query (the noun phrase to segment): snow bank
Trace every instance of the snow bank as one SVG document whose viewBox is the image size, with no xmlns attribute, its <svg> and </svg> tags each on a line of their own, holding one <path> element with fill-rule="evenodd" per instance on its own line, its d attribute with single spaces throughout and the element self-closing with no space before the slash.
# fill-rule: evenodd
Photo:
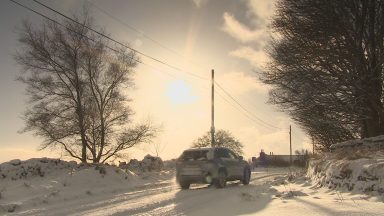
<svg viewBox="0 0 384 216">
<path fill-rule="evenodd" d="M 21 161 L 18 159 L 13 160 L 0 164 L 0 179 L 7 180 L 12 180 L 27 179 L 38 176 L 43 177 L 46 175 L 51 175 L 56 173 L 60 173 L 62 169 L 69 170 L 76 169 L 79 167 L 75 161 L 68 162 L 57 159 L 39 158 L 34 158 L 25 161 Z"/>
<path fill-rule="evenodd" d="M 78 164 L 74 161 L 68 162 L 57 159 L 41 158 L 37 158 L 24 161 L 14 160 L 0 164 L 0 214 L 3 212 L 9 212 L 22 211 L 26 209 L 37 209 L 47 205 L 58 205 L 65 202 L 74 202 L 83 200 L 102 199 L 103 197 L 110 196 L 119 192 L 157 183 L 161 183 L 165 179 L 169 179 L 173 173 L 168 172 L 163 172 L 155 174 L 149 172 L 145 175 L 138 175 L 130 171 L 113 166 L 105 165 L 94 165 Z"/>
<path fill-rule="evenodd" d="M 164 163 L 160 157 L 152 156 L 148 154 L 140 161 L 136 159 L 132 159 L 128 162 L 130 163 L 122 162 L 120 162 L 119 167 L 124 169 L 128 169 L 133 171 L 136 172 L 144 172 L 161 171 L 164 167 Z"/>
<path fill-rule="evenodd" d="M 359 193 L 365 193 L 373 196 L 377 196 L 384 201 L 384 151 L 372 151 L 366 148 L 345 148 L 343 149 L 339 148 L 338 150 L 322 155 L 322 158 L 313 159 L 309 162 L 309 166 L 307 174 L 312 180 L 320 186 L 327 187 L 330 189 L 335 189 Z"/>
<path fill-rule="evenodd" d="M 373 137 L 362 139 L 350 140 L 343 142 L 334 144 L 330 147 L 332 151 L 336 150 L 351 149 L 360 149 L 379 150 L 383 150 L 384 148 L 384 135 L 380 135 L 380 136 Z"/>
</svg>

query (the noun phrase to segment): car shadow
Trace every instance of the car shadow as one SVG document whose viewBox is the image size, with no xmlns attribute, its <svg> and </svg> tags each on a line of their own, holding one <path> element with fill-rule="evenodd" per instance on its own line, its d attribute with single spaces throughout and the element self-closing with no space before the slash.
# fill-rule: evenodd
<svg viewBox="0 0 384 216">
<path fill-rule="evenodd" d="M 274 199 L 277 192 L 270 184 L 258 184 L 243 185 L 238 182 L 228 183 L 227 187 L 218 189 L 213 186 L 204 185 L 202 186 L 198 186 L 192 185 L 191 189 L 187 190 L 181 190 L 176 193 L 174 207 L 175 212 L 187 215 L 220 215 L 225 216 L 256 213 L 263 209 Z"/>
</svg>

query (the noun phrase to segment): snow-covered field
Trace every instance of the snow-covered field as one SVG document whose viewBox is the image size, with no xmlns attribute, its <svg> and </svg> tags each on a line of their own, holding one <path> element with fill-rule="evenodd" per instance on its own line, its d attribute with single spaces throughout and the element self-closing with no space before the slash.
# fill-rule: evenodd
<svg viewBox="0 0 384 216">
<path fill-rule="evenodd" d="M 71 162 L 49 159 L 33 159 L 26 161 L 12 161 L 0 165 L 0 215 L 164 215 L 290 215 L 384 215 L 384 204 L 380 197 L 360 193 L 340 192 L 313 185 L 310 179 L 305 176 L 305 171 L 297 169 L 293 170 L 278 168 L 258 168 L 253 171 L 250 185 L 243 186 L 237 182 L 230 183 L 225 189 L 218 189 L 204 185 L 193 185 L 190 190 L 181 190 L 175 182 L 174 171 L 148 172 L 136 174 L 110 166 L 84 166 Z"/>
</svg>

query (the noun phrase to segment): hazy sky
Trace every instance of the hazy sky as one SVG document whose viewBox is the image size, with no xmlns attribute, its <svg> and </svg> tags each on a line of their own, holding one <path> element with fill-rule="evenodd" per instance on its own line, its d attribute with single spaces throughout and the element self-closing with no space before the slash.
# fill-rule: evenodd
<svg viewBox="0 0 384 216">
<path fill-rule="evenodd" d="M 243 143 L 246 158 L 256 155 L 263 149 L 268 153 L 281 154 L 289 154 L 289 139 L 288 128 L 292 123 L 293 133 L 293 149 L 310 148 L 307 138 L 284 113 L 277 112 L 277 108 L 266 103 L 268 99 L 268 86 L 263 85 L 257 78 L 267 59 L 264 51 L 268 40 L 267 26 L 274 11 L 274 1 L 268 0 L 95 0 L 90 0 L 89 6 L 98 26 L 103 28 L 114 38 L 130 45 L 136 49 L 182 70 L 182 72 L 142 57 L 146 65 L 140 65 L 136 68 L 135 85 L 128 93 L 133 100 L 131 105 L 135 112 L 135 120 L 139 121 L 149 119 L 154 123 L 162 126 L 163 132 L 153 141 L 161 147 L 160 156 L 166 159 L 174 158 L 180 155 L 183 150 L 189 147 L 195 139 L 210 130 L 210 70 L 214 69 L 217 82 L 256 117 L 252 120 L 244 114 L 240 107 L 218 88 L 215 97 L 215 130 L 222 129 L 228 130 Z M 22 114 L 25 109 L 26 98 L 23 85 L 14 80 L 20 72 L 20 68 L 11 57 L 18 50 L 17 32 L 23 18 L 38 26 L 42 18 L 8 1 L 0 1 L 0 89 L 1 95 L 0 116 L 0 162 L 16 158 L 23 159 L 42 156 L 61 157 L 60 152 L 36 151 L 42 140 L 31 133 L 18 133 L 23 127 Z M 44 3 L 68 15 L 80 12 L 86 0 L 40 0 Z M 154 152 L 154 144 L 146 144 L 128 151 L 131 158 L 141 159 L 148 152 Z M 30 0 L 17 0 L 22 3 L 53 17 L 56 16 Z M 206 78 L 207 80 L 194 77 L 190 73 Z M 267 126 L 256 118 L 276 127 Z M 138 31 L 132 30 L 129 25 Z"/>
</svg>

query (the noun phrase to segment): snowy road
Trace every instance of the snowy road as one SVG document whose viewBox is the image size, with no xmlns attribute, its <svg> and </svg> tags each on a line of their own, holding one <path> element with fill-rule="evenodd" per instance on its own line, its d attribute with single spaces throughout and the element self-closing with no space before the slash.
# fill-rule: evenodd
<svg viewBox="0 0 384 216">
<path fill-rule="evenodd" d="M 250 185 L 245 186 L 237 182 L 229 183 L 225 189 L 218 189 L 204 185 L 194 185 L 188 190 L 181 190 L 173 178 L 159 183 L 142 186 L 129 191 L 120 191 L 109 194 L 95 195 L 83 200 L 69 200 L 65 202 L 52 204 L 45 207 L 20 212 L 15 215 L 114 215 L 225 215 L 295 215 L 361 215 L 383 215 L 384 206 L 383 202 L 371 202 L 360 196 L 348 196 L 338 193 L 314 188 L 304 181 L 293 184 L 281 184 L 288 171 L 279 169 L 271 170 L 260 170 L 252 173 L 252 179 Z"/>
</svg>

